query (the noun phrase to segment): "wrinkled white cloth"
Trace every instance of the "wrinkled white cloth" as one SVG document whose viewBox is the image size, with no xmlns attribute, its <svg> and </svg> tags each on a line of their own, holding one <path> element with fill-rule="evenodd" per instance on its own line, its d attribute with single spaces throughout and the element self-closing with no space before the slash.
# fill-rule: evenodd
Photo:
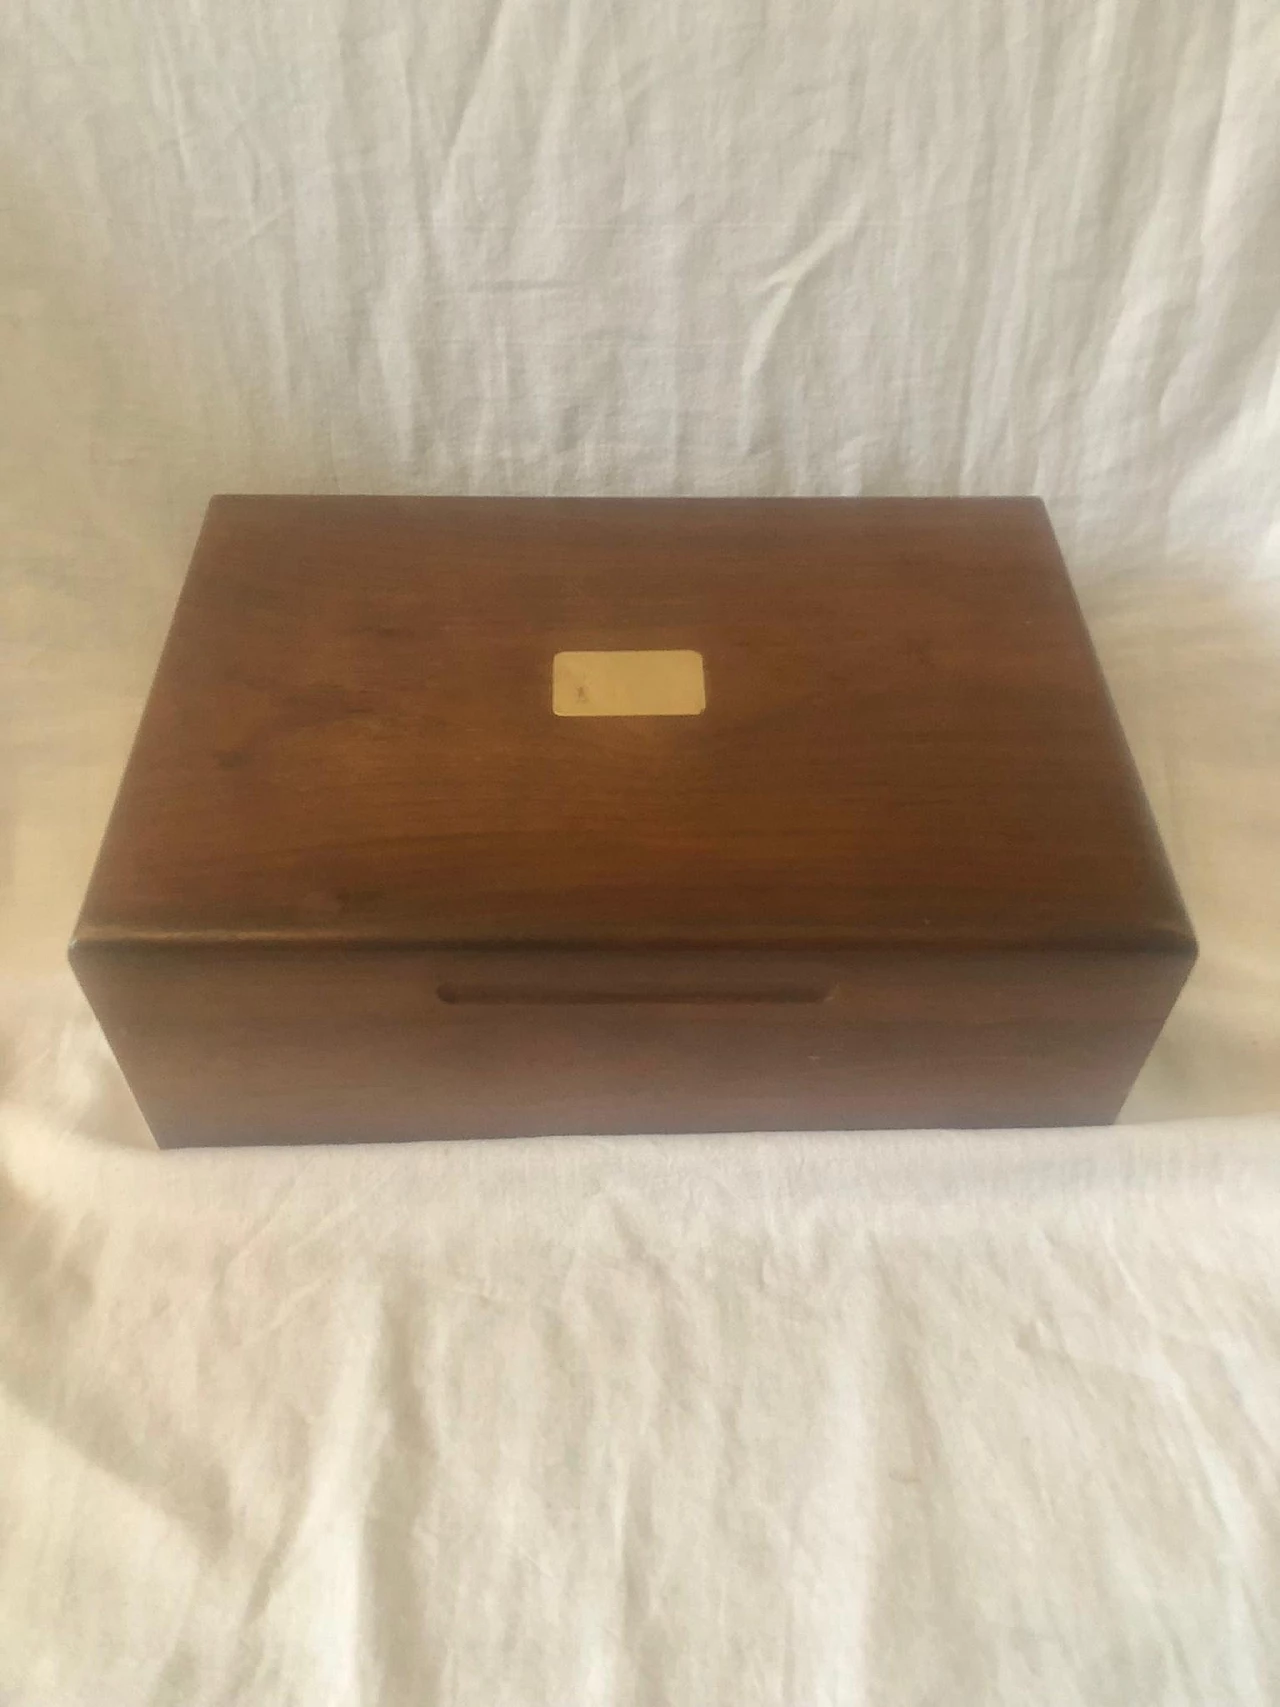
<svg viewBox="0 0 1280 1707">
<path fill-rule="evenodd" d="M 627 8 L 584 0 L 173 0 L 10 0 L 0 15 L 0 1690 L 4 1707 L 318 1707 L 932 1703 L 1270 1703 L 1280 1698 L 1280 167 L 1275 112 L 1280 22 L 1273 0 L 829 0 Z M 206 498 L 234 489 L 598 493 L 1038 492 L 1047 499 L 1202 942 L 1202 960 L 1117 1129 L 1102 1132 L 587 1141 L 157 1156 L 60 958 Z"/>
</svg>

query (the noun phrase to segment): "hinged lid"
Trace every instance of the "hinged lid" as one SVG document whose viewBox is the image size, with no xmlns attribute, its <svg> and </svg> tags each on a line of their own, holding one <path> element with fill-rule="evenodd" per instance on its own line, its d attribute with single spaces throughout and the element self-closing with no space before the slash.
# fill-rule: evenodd
<svg viewBox="0 0 1280 1707">
<path fill-rule="evenodd" d="M 81 920 L 80 940 L 336 939 L 465 943 L 1097 943 L 1181 946 L 1191 938 L 1042 506 L 1036 501 L 644 501 L 223 497 L 211 504 Z"/>
</svg>

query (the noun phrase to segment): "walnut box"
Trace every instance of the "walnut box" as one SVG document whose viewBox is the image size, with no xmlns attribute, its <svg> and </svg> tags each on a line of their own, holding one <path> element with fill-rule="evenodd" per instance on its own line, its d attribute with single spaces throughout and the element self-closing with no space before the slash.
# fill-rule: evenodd
<svg viewBox="0 0 1280 1707">
<path fill-rule="evenodd" d="M 210 506 L 71 947 L 74 967 L 162 1146 L 555 1134 L 1058 1124 L 1110 1121 L 1118 1111 L 1194 960 L 1195 944 L 1042 504 L 1029 500 L 585 500 L 220 497 Z"/>
</svg>

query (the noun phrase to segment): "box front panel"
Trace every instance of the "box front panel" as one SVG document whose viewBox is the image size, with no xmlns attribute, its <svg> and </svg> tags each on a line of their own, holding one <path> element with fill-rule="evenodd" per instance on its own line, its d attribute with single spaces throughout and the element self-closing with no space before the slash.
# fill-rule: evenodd
<svg viewBox="0 0 1280 1707">
<path fill-rule="evenodd" d="M 76 950 L 75 968 L 161 1146 L 466 1138 L 553 1134 L 1083 1124 L 1114 1118 L 1189 969 L 1188 955 L 1107 951 L 970 953 L 955 950 L 567 952 L 292 946 L 101 945 Z"/>
</svg>

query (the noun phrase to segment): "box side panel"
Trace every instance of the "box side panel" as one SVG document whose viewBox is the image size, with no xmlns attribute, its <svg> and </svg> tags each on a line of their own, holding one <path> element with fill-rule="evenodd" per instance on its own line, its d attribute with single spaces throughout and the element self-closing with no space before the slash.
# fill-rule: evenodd
<svg viewBox="0 0 1280 1707">
<path fill-rule="evenodd" d="M 445 953 L 382 949 L 191 947 L 82 946 L 74 955 L 77 972 L 159 1144 L 171 1146 L 495 1137 L 540 1134 L 1009 1126 L 1098 1123 L 1114 1119 L 1190 967 L 1186 954 L 1151 952 L 766 954 L 738 952 L 637 954 Z"/>
</svg>

